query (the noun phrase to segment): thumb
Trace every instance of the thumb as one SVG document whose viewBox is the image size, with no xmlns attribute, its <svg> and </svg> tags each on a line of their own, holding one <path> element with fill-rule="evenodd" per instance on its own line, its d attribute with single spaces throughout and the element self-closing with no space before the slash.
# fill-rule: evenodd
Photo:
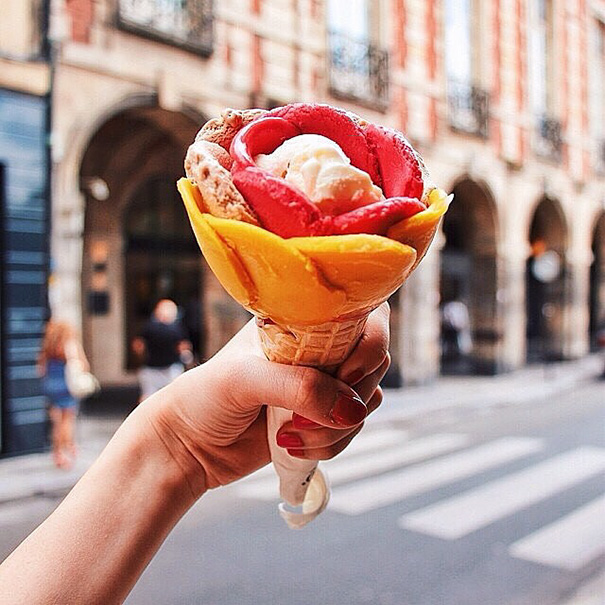
<svg viewBox="0 0 605 605">
<path fill-rule="evenodd" d="M 223 392 L 230 394 L 229 401 L 241 409 L 251 410 L 264 404 L 287 409 L 324 426 L 335 428 L 346 428 L 360 424 L 365 418 L 368 412 L 367 408 L 356 392 L 345 383 L 318 370 L 308 367 L 286 365 L 273 362 L 251 355 L 232 361 L 231 370 L 224 378 Z M 238 380 L 233 380 L 233 376 L 237 376 Z"/>
</svg>

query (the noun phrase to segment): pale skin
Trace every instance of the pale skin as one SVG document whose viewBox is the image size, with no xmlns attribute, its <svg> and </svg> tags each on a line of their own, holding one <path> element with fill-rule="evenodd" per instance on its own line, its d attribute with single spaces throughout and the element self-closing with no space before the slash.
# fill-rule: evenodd
<svg viewBox="0 0 605 605">
<path fill-rule="evenodd" d="M 96 462 L 50 516 L 0 565 L 0 605 L 77 603 L 104 604 L 122 603 L 159 547 L 186 511 L 209 489 L 225 485 L 269 463 L 264 404 L 293 410 L 295 419 L 280 428 L 277 441 L 302 443 L 290 451 L 299 458 L 328 459 L 342 451 L 360 430 L 365 416 L 380 405 L 383 393 L 378 385 L 388 367 L 388 305 L 383 305 L 372 313 L 360 342 L 339 370 L 336 379 L 311 368 L 285 366 L 269 362 L 262 357 L 254 324 L 249 323 L 213 359 L 187 373 L 145 401 L 124 422 Z"/>
</svg>

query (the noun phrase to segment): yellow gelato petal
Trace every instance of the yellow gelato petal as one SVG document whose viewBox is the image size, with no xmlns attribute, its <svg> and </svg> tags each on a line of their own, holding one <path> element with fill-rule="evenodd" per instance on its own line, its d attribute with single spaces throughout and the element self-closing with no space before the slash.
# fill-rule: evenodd
<svg viewBox="0 0 605 605">
<path fill-rule="evenodd" d="M 182 197 L 198 244 L 206 260 L 221 283 L 230 295 L 246 308 L 250 307 L 256 298 L 256 290 L 253 283 L 241 263 L 237 255 L 221 241 L 219 236 L 209 224 L 207 220 L 211 215 L 201 212 L 200 207 L 204 207 L 198 188 L 184 178 L 178 181 L 177 186 Z"/>
<path fill-rule="evenodd" d="M 347 300 L 344 312 L 350 314 L 373 309 L 391 295 L 406 279 L 416 259 L 416 251 L 412 248 L 381 236 L 366 234 L 353 234 L 319 237 L 308 237 L 292 238 L 287 241 L 310 259 L 319 269 L 328 283 L 345 291 Z"/>
<path fill-rule="evenodd" d="M 205 208 L 197 187 L 185 178 L 178 183 L 196 238 L 209 265 L 229 294 L 245 307 L 256 314 L 284 324 L 315 325 L 367 313 L 389 297 L 405 280 L 418 261 L 417 245 L 420 254 L 424 254 L 434 235 L 440 219 L 450 201 L 440 189 L 430 193 L 428 209 L 394 226 L 389 233 L 390 238 L 368 234 L 359 234 L 285 239 L 262 228 L 245 222 L 215 217 L 204 212 Z"/>
<path fill-rule="evenodd" d="M 442 189 L 436 188 L 428 194 L 428 205 L 427 209 L 397 223 L 388 230 L 387 237 L 412 247 L 418 252 L 414 268 L 418 265 L 426 253 L 435 235 L 441 218 L 448 208 L 453 196 L 448 196 Z"/>
</svg>

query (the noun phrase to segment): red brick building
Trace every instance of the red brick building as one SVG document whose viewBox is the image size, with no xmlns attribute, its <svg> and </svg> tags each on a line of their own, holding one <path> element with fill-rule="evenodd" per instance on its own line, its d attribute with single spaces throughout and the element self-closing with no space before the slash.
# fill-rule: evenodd
<svg viewBox="0 0 605 605">
<path fill-rule="evenodd" d="M 212 354 L 246 318 L 246 314 L 225 295 L 199 256 L 173 185 L 182 172 L 183 153 L 203 122 L 227 107 L 271 106 L 300 100 L 339 104 L 371 120 L 402 129 L 420 150 L 435 182 L 456 195 L 440 235 L 419 269 L 393 300 L 393 384 L 425 382 L 443 371 L 496 372 L 511 370 L 539 357 L 573 358 L 587 354 L 605 317 L 605 4 L 603 0 L 382 0 L 185 0 L 53 0 L 50 4 L 53 50 L 48 80 L 52 103 L 52 308 L 81 326 L 94 370 L 105 386 L 133 384 L 127 346 L 159 294 L 173 296 L 184 309 L 198 308 L 196 342 L 202 357 Z M 454 299 L 467 305 L 472 345 L 464 357 L 443 355 L 439 305 Z M 27 83 L 0 78 L 0 87 L 19 88 Z M 34 0 L 10 0 L 8 5 L 38 5 Z"/>
</svg>

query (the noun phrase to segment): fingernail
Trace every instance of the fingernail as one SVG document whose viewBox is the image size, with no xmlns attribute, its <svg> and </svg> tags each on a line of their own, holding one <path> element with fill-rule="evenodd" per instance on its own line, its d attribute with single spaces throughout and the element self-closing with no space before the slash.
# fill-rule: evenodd
<svg viewBox="0 0 605 605">
<path fill-rule="evenodd" d="M 282 432 L 277 435 L 276 440 L 277 444 L 281 447 L 288 448 L 300 448 L 304 446 L 302 439 L 296 434 L 287 432 Z"/>
<path fill-rule="evenodd" d="M 367 409 L 363 401 L 356 396 L 344 392 L 340 392 L 337 397 L 336 401 L 330 413 L 330 417 L 333 422 L 339 425 L 346 426 L 353 426 L 362 422 L 365 418 L 367 414 Z"/>
<path fill-rule="evenodd" d="M 322 425 L 319 424 L 302 416 L 295 414 L 293 414 L 292 420 L 292 424 L 294 428 L 299 429 L 306 429 L 321 428 Z"/>
<path fill-rule="evenodd" d="M 304 457 L 304 450 L 294 449 L 288 449 L 287 451 L 289 455 L 296 457 Z"/>
<path fill-rule="evenodd" d="M 357 368 L 344 378 L 343 377 L 343 382 L 344 382 L 352 386 L 358 382 L 364 377 L 365 374 L 362 368 Z"/>
</svg>

